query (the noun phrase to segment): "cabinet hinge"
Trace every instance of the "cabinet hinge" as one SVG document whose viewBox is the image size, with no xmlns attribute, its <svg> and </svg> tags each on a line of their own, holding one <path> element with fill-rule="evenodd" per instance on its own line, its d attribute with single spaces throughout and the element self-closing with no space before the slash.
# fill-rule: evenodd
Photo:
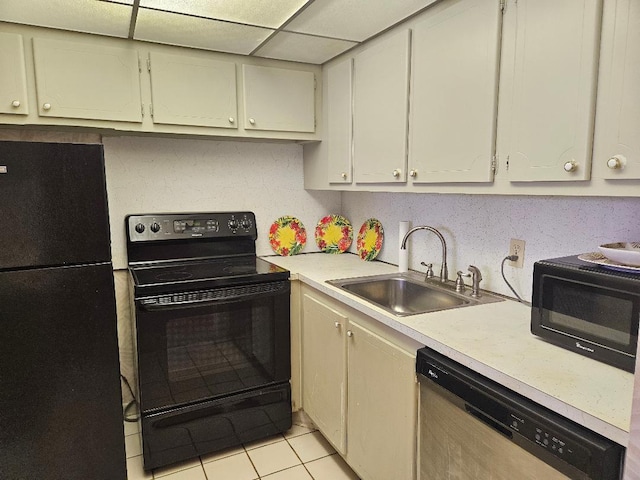
<svg viewBox="0 0 640 480">
<path fill-rule="evenodd" d="M 500 0 L 500 9 L 502 14 L 504 14 L 506 9 L 506 0 Z"/>
<path fill-rule="evenodd" d="M 495 175 L 497 173 L 498 165 L 498 156 L 496 155 L 495 155 L 492 157 L 491 166 L 492 173 Z"/>
<path fill-rule="evenodd" d="M 145 105 L 141 104 L 141 116 L 144 117 L 144 106 Z"/>
<path fill-rule="evenodd" d="M 153 105 L 152 102 L 149 106 L 150 116 L 153 117 L 154 115 L 153 109 Z"/>
<path fill-rule="evenodd" d="M 141 73 L 141 62 L 139 56 L 138 58 L 138 65 L 139 73 Z"/>
<path fill-rule="evenodd" d="M 151 72 L 151 65 L 150 58 L 147 58 L 147 68 L 148 72 Z"/>
<path fill-rule="evenodd" d="M 510 170 L 509 169 L 509 158 L 510 158 L 508 154 L 506 157 L 506 171 Z"/>
</svg>

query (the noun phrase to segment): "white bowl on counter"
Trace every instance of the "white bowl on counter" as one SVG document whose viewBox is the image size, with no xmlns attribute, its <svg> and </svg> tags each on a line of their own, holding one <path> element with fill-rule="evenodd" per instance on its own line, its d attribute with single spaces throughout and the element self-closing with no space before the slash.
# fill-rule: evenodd
<svg viewBox="0 0 640 480">
<path fill-rule="evenodd" d="M 602 245 L 598 247 L 601 253 L 610 260 L 619 264 L 640 267 L 640 242 L 618 242 L 616 243 L 611 243 Z"/>
</svg>

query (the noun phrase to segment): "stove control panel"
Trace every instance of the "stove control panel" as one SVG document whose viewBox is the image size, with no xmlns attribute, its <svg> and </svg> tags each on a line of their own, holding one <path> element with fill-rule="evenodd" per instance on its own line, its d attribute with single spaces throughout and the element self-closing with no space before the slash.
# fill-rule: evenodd
<svg viewBox="0 0 640 480">
<path fill-rule="evenodd" d="M 235 237 L 249 237 L 255 240 L 257 236 L 255 216 L 253 212 L 220 212 L 216 213 L 170 214 L 156 214 L 130 215 L 126 217 L 127 234 L 129 242 L 142 242 L 185 239 L 200 239 Z"/>
</svg>

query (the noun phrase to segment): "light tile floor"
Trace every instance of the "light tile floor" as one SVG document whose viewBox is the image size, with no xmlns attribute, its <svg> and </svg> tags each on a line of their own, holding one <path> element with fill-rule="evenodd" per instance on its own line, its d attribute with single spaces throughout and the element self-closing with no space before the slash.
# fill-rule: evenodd
<svg viewBox="0 0 640 480">
<path fill-rule="evenodd" d="M 128 480 L 258 480 L 357 480 L 359 479 L 318 431 L 300 416 L 294 414 L 294 425 L 287 433 L 270 438 L 183 462 L 169 467 L 157 469 L 152 472 L 145 472 L 142 467 L 142 462 L 139 427 L 137 423 L 126 422 L 125 426 Z"/>
</svg>

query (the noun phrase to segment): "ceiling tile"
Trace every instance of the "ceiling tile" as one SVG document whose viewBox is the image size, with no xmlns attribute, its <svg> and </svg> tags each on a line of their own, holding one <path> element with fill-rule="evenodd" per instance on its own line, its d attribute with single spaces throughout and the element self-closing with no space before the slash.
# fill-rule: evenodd
<svg viewBox="0 0 640 480">
<path fill-rule="evenodd" d="M 285 32 L 280 32 L 275 35 L 262 47 L 255 54 L 258 56 L 277 59 L 294 61 L 317 64 L 321 64 L 358 44 L 353 42 L 322 37 Z"/>
<path fill-rule="evenodd" d="M 272 33 L 272 30 L 207 19 L 203 19 L 179 14 L 174 14 L 141 8 L 138 12 L 136 27 L 134 35 L 134 39 L 169 44 L 239 54 L 249 54 Z"/>
<path fill-rule="evenodd" d="M 10 22 L 97 34 L 120 37 L 127 37 L 131 18 L 132 6 L 91 0 L 0 0 L 0 20 Z"/>
<path fill-rule="evenodd" d="M 254 1 L 226 0 L 140 0 L 140 6 L 203 17 L 272 28 L 278 28 L 305 4 L 308 0 L 279 0 L 275 1 L 267 0 Z"/>
<path fill-rule="evenodd" d="M 433 3 L 437 0 L 406 0 L 400 1 L 378 0 L 317 0 L 284 28 L 288 31 L 312 34 L 361 42 L 381 31 L 395 24 L 428 5 Z"/>
</svg>

